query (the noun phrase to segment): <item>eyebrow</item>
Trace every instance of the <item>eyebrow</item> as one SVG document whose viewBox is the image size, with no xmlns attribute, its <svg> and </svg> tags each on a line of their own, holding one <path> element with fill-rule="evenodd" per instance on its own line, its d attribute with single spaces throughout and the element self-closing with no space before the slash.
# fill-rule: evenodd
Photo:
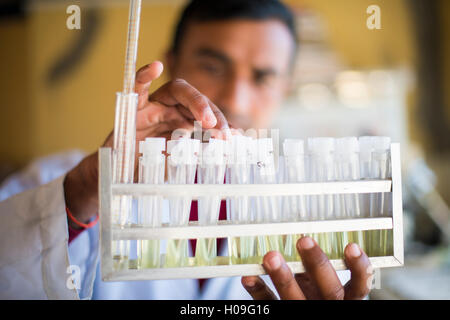
<svg viewBox="0 0 450 320">
<path fill-rule="evenodd" d="M 215 59 L 227 65 L 231 65 L 232 61 L 228 56 L 217 50 L 205 47 L 201 47 L 203 48 L 199 48 L 196 52 L 197 57 L 206 57 Z M 278 71 L 273 68 L 270 67 L 266 68 L 262 68 L 252 67 L 252 71 L 255 75 L 260 76 L 265 76 L 278 75 L 279 73 Z"/>
<path fill-rule="evenodd" d="M 199 57 L 207 57 L 216 59 L 227 65 L 231 64 L 232 62 L 230 58 L 224 54 L 216 50 L 210 48 L 202 47 L 204 48 L 200 48 L 196 51 L 196 55 Z"/>
<path fill-rule="evenodd" d="M 253 73 L 257 76 L 261 77 L 266 76 L 271 76 L 278 75 L 279 73 L 279 72 L 272 68 L 254 68 L 253 71 Z"/>
</svg>

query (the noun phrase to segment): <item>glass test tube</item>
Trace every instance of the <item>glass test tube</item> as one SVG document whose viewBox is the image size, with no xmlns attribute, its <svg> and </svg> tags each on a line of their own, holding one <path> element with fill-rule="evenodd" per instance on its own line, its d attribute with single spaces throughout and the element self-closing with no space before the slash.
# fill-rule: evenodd
<svg viewBox="0 0 450 320">
<path fill-rule="evenodd" d="M 388 179 L 390 172 L 390 143 L 391 141 L 389 137 L 373 137 L 373 148 L 371 162 L 371 179 Z M 375 193 L 371 195 L 370 202 L 370 213 L 371 217 L 380 217 L 387 216 L 390 210 L 391 200 L 387 196 L 391 194 L 385 193 Z M 372 249 L 375 256 L 383 256 L 387 254 L 387 240 L 388 230 L 377 230 L 373 232 L 372 245 Z"/>
<path fill-rule="evenodd" d="M 253 140 L 249 137 L 235 135 L 230 138 L 227 142 L 227 159 L 226 182 L 232 184 L 251 184 L 251 169 L 253 150 Z M 256 250 L 256 237 L 229 237 L 228 244 L 229 256 L 232 264 L 247 263 L 257 263 Z M 235 196 L 227 199 L 227 219 L 237 223 L 251 222 L 250 200 L 248 196 Z"/>
<path fill-rule="evenodd" d="M 254 183 L 259 184 L 276 183 L 277 174 L 275 168 L 273 150 L 273 142 L 271 138 L 262 138 L 256 140 L 256 164 L 254 167 Z M 261 196 L 255 198 L 256 209 L 255 213 L 257 222 L 277 222 L 281 221 L 281 213 L 279 203 L 279 197 L 275 196 Z M 273 251 L 284 252 L 282 243 L 283 237 L 280 235 L 272 235 L 270 236 L 258 236 L 258 257 L 262 257 L 269 251 L 275 250 Z"/>
<path fill-rule="evenodd" d="M 373 140 L 374 136 L 362 136 L 358 138 L 359 147 L 360 175 L 360 179 L 371 179 L 371 164 L 372 158 Z M 362 217 L 367 218 L 371 216 L 370 211 L 370 201 L 372 194 L 363 193 L 359 195 L 360 201 L 360 208 Z M 366 253 L 369 255 L 372 255 L 371 248 L 371 237 L 372 231 L 364 231 L 363 235 Z"/>
<path fill-rule="evenodd" d="M 133 183 L 135 164 L 135 144 L 136 124 L 137 94 L 133 93 L 126 93 L 117 93 L 114 138 L 113 158 L 112 162 L 113 168 L 113 183 Z M 132 210 L 132 197 L 127 195 L 121 195 L 112 197 L 112 223 L 123 229 L 129 222 Z M 127 269 L 129 256 L 130 244 L 130 240 L 114 240 L 112 244 L 114 267 L 116 270 Z"/>
<path fill-rule="evenodd" d="M 333 138 L 322 137 L 318 138 L 308 138 L 309 158 L 309 172 L 310 176 L 309 180 L 313 182 L 326 182 L 335 180 L 335 167 L 334 156 L 335 142 Z M 327 220 L 335 218 L 334 195 L 320 195 L 310 195 L 310 205 L 311 215 L 313 220 Z M 337 257 L 342 250 L 339 237 L 334 233 L 320 233 L 312 235 L 317 242 L 322 249 L 331 259 Z"/>
<path fill-rule="evenodd" d="M 224 152 L 225 140 L 210 139 L 208 143 L 202 143 L 202 156 L 198 168 L 197 176 L 199 184 L 223 184 L 225 175 L 225 159 Z M 199 225 L 211 225 L 217 223 L 219 216 L 221 200 L 221 196 L 207 196 L 198 198 L 198 219 Z M 214 260 L 217 256 L 217 243 L 216 238 L 198 238 L 197 242 L 195 255 L 196 265 L 209 265 L 214 264 Z"/>
<path fill-rule="evenodd" d="M 146 138 L 146 141 L 141 141 L 139 145 L 139 152 L 143 154 L 139 159 L 139 183 L 152 184 L 164 184 L 165 162 L 165 157 L 162 153 L 165 149 L 165 138 Z M 138 224 L 143 227 L 158 227 L 162 225 L 162 206 L 163 200 L 161 196 L 140 196 L 138 200 Z M 160 240 L 140 240 L 138 243 L 138 268 L 160 268 Z"/>
<path fill-rule="evenodd" d="M 338 180 L 345 181 L 349 181 L 360 180 L 359 149 L 359 144 L 356 137 L 346 137 L 342 138 L 336 139 L 336 152 L 337 174 Z M 359 194 L 342 194 L 337 196 L 339 197 L 339 210 L 335 211 L 339 214 L 339 218 L 357 218 L 361 217 L 360 199 Z M 342 233 L 342 249 L 350 242 L 357 243 L 364 251 L 365 249 L 363 235 L 363 231 L 352 231 L 354 232 Z"/>
<path fill-rule="evenodd" d="M 304 141 L 299 139 L 286 139 L 283 144 L 284 157 L 285 163 L 285 183 L 300 183 L 306 181 L 305 166 Z M 282 221 L 304 221 L 308 220 L 308 216 L 306 202 L 306 197 L 303 195 L 299 195 L 295 196 L 288 196 L 283 198 L 283 202 Z M 300 235 L 290 234 L 292 235 L 286 235 L 284 246 L 284 254 L 286 261 L 298 261 L 300 258 L 296 245 Z"/>
<path fill-rule="evenodd" d="M 167 146 L 167 150 L 170 155 L 168 158 L 168 179 L 170 184 L 194 184 L 199 150 L 200 140 L 183 138 L 178 140 L 169 140 Z M 183 226 L 188 225 L 192 198 L 188 196 L 174 196 L 169 198 L 170 226 Z M 171 267 L 186 266 L 188 262 L 188 239 L 168 239 L 167 246 L 165 264 L 166 267 Z"/>
<path fill-rule="evenodd" d="M 117 93 L 114 134 L 113 157 L 112 163 L 113 169 L 113 183 L 133 183 L 135 166 L 135 145 L 136 123 L 136 116 L 138 96 L 134 91 L 135 71 L 140 22 L 141 0 L 130 0 L 128 31 L 126 51 L 124 79 L 124 91 Z M 132 209 L 132 196 L 115 196 L 112 200 L 112 223 L 122 228 L 126 226 L 131 215 Z M 128 261 L 130 246 L 130 241 L 126 240 L 112 241 L 112 247 L 113 265 L 115 269 L 124 269 L 128 268 Z"/>
</svg>

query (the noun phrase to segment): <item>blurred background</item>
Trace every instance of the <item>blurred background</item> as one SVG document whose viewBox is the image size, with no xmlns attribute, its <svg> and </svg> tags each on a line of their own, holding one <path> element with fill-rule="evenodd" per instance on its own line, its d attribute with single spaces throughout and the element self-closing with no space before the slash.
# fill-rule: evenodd
<svg viewBox="0 0 450 320">
<path fill-rule="evenodd" d="M 285 0 L 297 15 L 300 46 L 291 92 L 274 124 L 283 139 L 288 137 L 386 135 L 402 145 L 404 205 L 405 268 L 381 269 L 381 289 L 372 290 L 371 299 L 450 299 L 450 215 L 448 205 L 450 201 L 450 21 L 445 15 L 450 11 L 450 0 Z M 0 138 L 0 184 L 17 171 L 26 167 L 31 160 L 67 150 L 94 151 L 100 146 L 113 127 L 115 92 L 121 91 L 129 2 L 125 0 L 70 1 L 56 0 L 4 1 L 0 2 Z M 183 0 L 143 0 L 138 59 L 138 67 L 157 59 L 163 62 Z M 81 7 L 81 30 L 68 30 L 66 7 L 75 3 Z M 365 23 L 370 14 L 365 11 L 371 5 L 379 6 L 381 14 L 381 29 L 370 30 Z M 164 73 L 162 77 L 151 85 L 156 89 L 168 79 Z"/>
</svg>

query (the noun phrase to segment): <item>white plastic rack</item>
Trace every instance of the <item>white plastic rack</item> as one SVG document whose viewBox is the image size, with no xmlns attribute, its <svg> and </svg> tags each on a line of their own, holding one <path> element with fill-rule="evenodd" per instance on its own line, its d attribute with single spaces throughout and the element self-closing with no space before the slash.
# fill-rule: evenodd
<svg viewBox="0 0 450 320">
<path fill-rule="evenodd" d="M 218 185 L 182 185 L 112 184 L 112 157 L 110 148 L 101 148 L 99 154 L 100 171 L 99 184 L 100 206 L 101 260 L 102 277 L 104 281 L 146 280 L 186 278 L 207 278 L 266 274 L 261 264 L 230 264 L 228 257 L 217 256 L 216 265 L 204 266 L 195 266 L 195 258 L 189 258 L 188 266 L 172 268 L 135 269 L 115 270 L 112 253 L 112 242 L 116 240 L 184 239 L 211 238 L 221 238 L 247 236 L 358 231 L 392 229 L 392 237 L 393 255 L 369 257 L 371 263 L 374 268 L 394 267 L 403 265 L 404 261 L 403 250 L 402 196 L 401 181 L 400 144 L 393 143 L 390 150 L 392 171 L 392 179 L 384 180 L 369 180 L 314 183 L 255 184 L 241 185 L 228 184 Z M 165 225 L 161 227 L 149 228 L 131 225 L 123 228 L 113 226 L 111 211 L 113 196 L 127 195 L 135 197 L 148 195 L 168 197 L 173 196 L 189 196 L 194 200 L 202 196 L 215 195 L 224 198 L 235 196 L 285 196 L 300 195 L 345 194 L 349 193 L 392 193 L 392 217 L 366 218 L 317 221 L 240 224 L 227 221 L 219 221 L 217 225 L 200 226 L 195 222 L 190 222 L 188 226 L 172 227 Z M 301 261 L 287 263 L 294 273 L 304 272 L 304 268 Z M 342 259 L 329 260 L 336 270 L 343 270 L 347 267 Z"/>
</svg>

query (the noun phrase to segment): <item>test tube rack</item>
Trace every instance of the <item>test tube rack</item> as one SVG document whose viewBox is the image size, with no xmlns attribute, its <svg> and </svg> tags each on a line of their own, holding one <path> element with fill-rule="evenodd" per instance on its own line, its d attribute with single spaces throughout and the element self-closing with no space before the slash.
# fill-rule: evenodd
<svg viewBox="0 0 450 320">
<path fill-rule="evenodd" d="M 113 266 L 112 245 L 113 240 L 189 239 L 208 238 L 221 238 L 247 236 L 295 234 L 308 233 L 362 231 L 392 229 L 393 255 L 369 257 L 372 267 L 377 268 L 402 266 L 404 262 L 403 233 L 403 221 L 400 149 L 399 143 L 392 143 L 390 151 L 392 171 L 392 178 L 384 180 L 368 180 L 313 183 L 254 184 L 242 185 L 231 184 L 215 185 L 187 185 L 113 184 L 112 179 L 112 157 L 110 148 L 101 148 L 99 152 L 99 198 L 101 262 L 102 280 L 108 281 L 152 280 L 161 279 L 226 277 L 235 276 L 258 275 L 266 273 L 261 264 L 229 264 L 229 258 L 218 256 L 216 265 L 206 266 L 195 266 L 192 257 L 188 266 L 171 268 L 162 268 L 115 270 Z M 188 226 L 176 227 L 165 226 L 150 228 L 132 225 L 121 228 L 112 224 L 111 208 L 113 196 L 129 195 L 134 197 L 143 196 L 189 196 L 194 200 L 202 196 L 220 196 L 224 199 L 233 196 L 283 196 L 333 194 L 367 193 L 392 193 L 392 217 L 382 217 L 313 221 L 240 224 L 220 220 L 217 225 L 200 226 L 195 222 L 190 222 Z M 294 274 L 304 272 L 302 261 L 286 262 Z M 346 270 L 346 265 L 342 259 L 329 260 L 336 270 Z"/>
</svg>

